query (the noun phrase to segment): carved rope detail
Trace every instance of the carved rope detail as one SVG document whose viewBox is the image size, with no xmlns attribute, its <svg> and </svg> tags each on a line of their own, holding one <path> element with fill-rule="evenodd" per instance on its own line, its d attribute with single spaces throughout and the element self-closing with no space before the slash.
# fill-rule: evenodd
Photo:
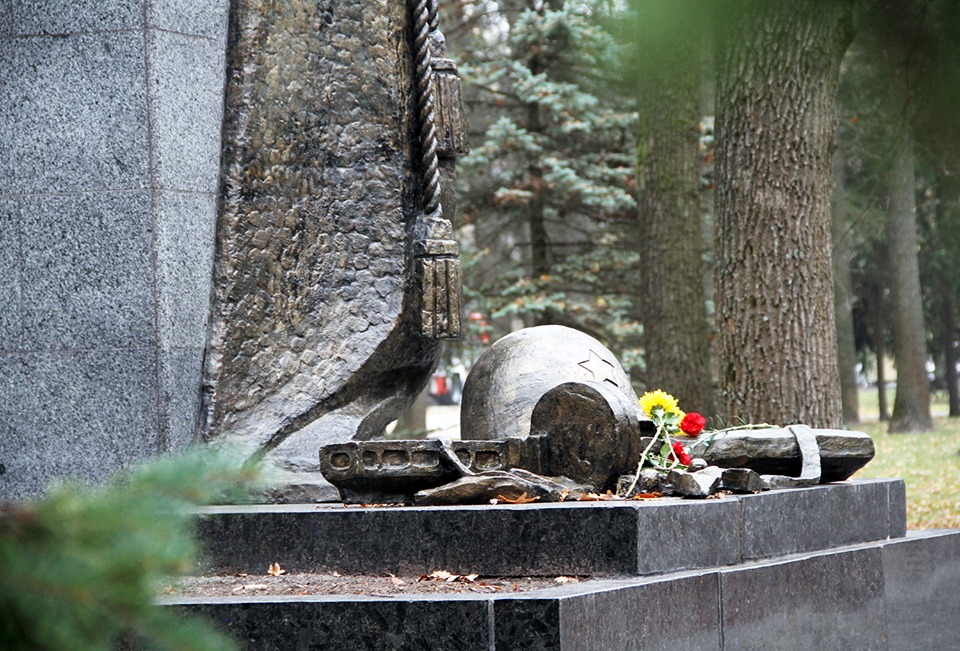
<svg viewBox="0 0 960 651">
<path fill-rule="evenodd" d="M 423 191 L 424 209 L 428 216 L 439 218 L 443 216 L 440 201 L 440 180 L 434 107 L 434 95 L 432 57 L 430 41 L 430 31 L 437 18 L 437 9 L 435 0 L 416 0 L 413 10 L 414 24 L 414 56 L 415 60 L 419 129 L 421 152 L 421 173 L 423 177 Z"/>
<path fill-rule="evenodd" d="M 442 214 L 437 126 L 434 61 L 431 44 L 431 32 L 438 29 L 438 10 L 436 0 L 409 0 L 414 35 L 413 46 L 420 152 L 420 170 L 422 181 L 423 213 L 415 230 L 416 277 L 418 282 L 419 304 L 418 316 L 420 332 L 423 336 L 434 339 L 454 339 L 461 337 L 461 270 L 458 245 L 452 238 L 452 225 Z"/>
</svg>

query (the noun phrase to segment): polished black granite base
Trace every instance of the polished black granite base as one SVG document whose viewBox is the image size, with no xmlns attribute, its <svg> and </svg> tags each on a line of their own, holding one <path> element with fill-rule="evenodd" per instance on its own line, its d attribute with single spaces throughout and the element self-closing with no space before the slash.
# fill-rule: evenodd
<svg viewBox="0 0 960 651">
<path fill-rule="evenodd" d="M 904 490 L 900 481 L 861 481 L 720 500 L 434 508 L 224 507 L 207 510 L 201 528 L 213 565 L 222 570 L 260 572 L 277 559 L 291 572 L 428 572 L 439 568 L 488 576 L 586 574 L 601 578 L 526 593 L 441 595 L 167 598 L 162 603 L 205 614 L 224 625 L 251 649 L 477 649 L 598 649 L 947 649 L 960 637 L 960 531 L 904 533 Z"/>
<path fill-rule="evenodd" d="M 211 507 L 204 510 L 199 527 L 209 566 L 215 571 L 256 573 L 281 558 L 289 572 L 317 572 L 414 574 L 441 568 L 457 573 L 478 573 L 484 576 L 561 575 L 645 575 L 708 567 L 902 536 L 905 531 L 905 491 L 900 480 L 867 480 L 704 500 L 668 498 L 637 502 L 580 502 L 541 504 L 441 507 L 376 507 L 316 505 L 267 505 Z"/>
</svg>

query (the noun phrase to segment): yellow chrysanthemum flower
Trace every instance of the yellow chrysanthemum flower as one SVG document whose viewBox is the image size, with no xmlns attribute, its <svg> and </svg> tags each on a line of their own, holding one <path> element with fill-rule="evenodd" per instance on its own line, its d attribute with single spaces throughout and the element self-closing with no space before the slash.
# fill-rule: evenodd
<svg viewBox="0 0 960 651">
<path fill-rule="evenodd" d="M 657 407 L 662 407 L 664 413 L 674 412 L 679 414 L 678 402 L 673 396 L 659 389 L 651 392 L 647 392 L 639 399 L 640 407 L 646 415 L 652 416 L 653 410 Z"/>
</svg>

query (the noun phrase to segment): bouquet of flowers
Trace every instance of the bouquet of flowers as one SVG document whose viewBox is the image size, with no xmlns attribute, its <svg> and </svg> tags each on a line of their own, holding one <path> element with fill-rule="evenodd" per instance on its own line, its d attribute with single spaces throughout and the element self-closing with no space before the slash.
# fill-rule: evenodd
<svg viewBox="0 0 960 651">
<path fill-rule="evenodd" d="M 642 454 L 637 469 L 636 477 L 628 492 L 632 491 L 640 475 L 641 468 L 646 465 L 663 472 L 675 469 L 684 470 L 691 464 L 692 460 L 683 444 L 680 440 L 672 441 L 671 436 L 683 435 L 691 437 L 695 437 L 703 431 L 706 421 L 702 415 L 695 412 L 685 413 L 679 409 L 678 402 L 673 396 L 661 390 L 657 390 L 645 393 L 639 400 L 640 408 L 655 424 L 656 432 Z"/>
</svg>

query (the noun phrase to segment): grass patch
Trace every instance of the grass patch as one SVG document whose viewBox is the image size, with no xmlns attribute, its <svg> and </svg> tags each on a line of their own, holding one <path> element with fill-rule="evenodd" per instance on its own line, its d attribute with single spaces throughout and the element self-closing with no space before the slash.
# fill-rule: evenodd
<svg viewBox="0 0 960 651">
<path fill-rule="evenodd" d="M 856 478 L 902 478 L 906 485 L 907 509 L 907 525 L 909 529 L 960 528 L 960 419 L 936 417 L 934 432 L 915 434 L 887 434 L 887 423 L 866 422 L 857 427 L 873 437 L 877 450 L 876 457 L 863 469 L 856 474 Z"/>
</svg>

